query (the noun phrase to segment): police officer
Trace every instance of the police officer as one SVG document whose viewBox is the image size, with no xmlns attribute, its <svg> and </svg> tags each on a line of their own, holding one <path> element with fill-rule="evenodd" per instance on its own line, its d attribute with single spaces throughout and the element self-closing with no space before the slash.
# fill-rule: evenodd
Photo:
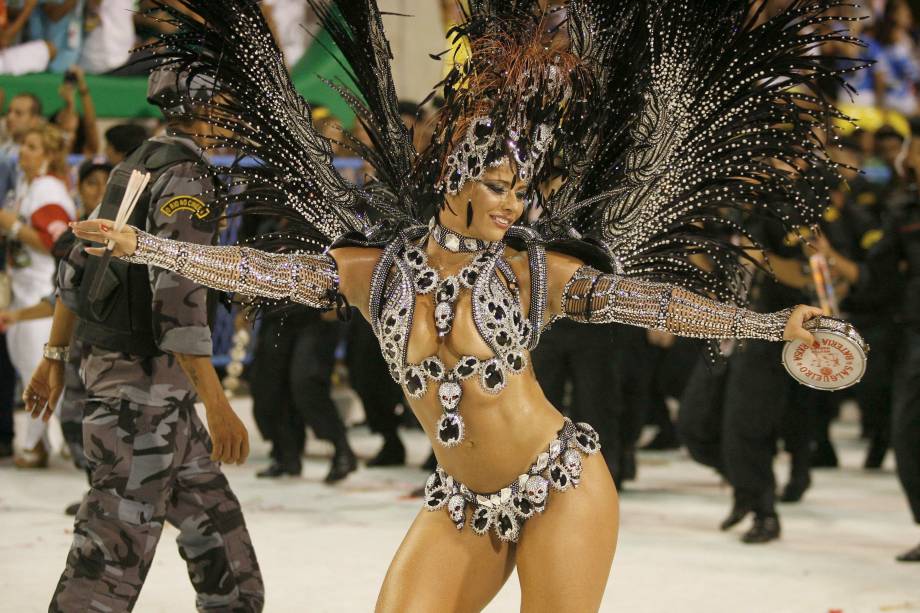
<svg viewBox="0 0 920 613">
<path fill-rule="evenodd" d="M 256 476 L 269 478 L 301 474 L 301 457 L 305 444 L 305 426 L 310 426 L 317 438 L 333 443 L 334 451 L 329 470 L 324 480 L 328 484 L 339 482 L 357 469 L 357 459 L 347 439 L 346 428 L 331 396 L 332 380 L 341 328 L 338 320 L 327 320 L 321 312 L 303 306 L 283 315 L 269 315 L 261 319 L 252 366 L 251 387 L 254 414 L 260 415 L 261 427 L 272 444 L 272 464 Z"/>
<path fill-rule="evenodd" d="M 574 420 L 591 423 L 599 433 L 602 443 L 602 452 L 612 476 L 619 487 L 623 480 L 623 456 L 626 451 L 621 423 L 624 404 L 622 397 L 619 363 L 620 352 L 614 339 L 621 327 L 611 324 L 601 326 L 584 324 L 561 319 L 541 335 L 540 345 L 533 353 L 532 358 L 535 374 L 548 400 Z M 568 383 L 572 393 L 567 397 L 566 390 Z"/>
<path fill-rule="evenodd" d="M 103 269 L 100 258 L 88 257 L 79 244 L 59 269 L 60 294 L 44 359 L 24 393 L 28 409 L 47 418 L 61 392 L 65 349 L 73 334 L 85 344 L 81 370 L 89 397 L 84 405 L 83 438 L 92 484 L 76 516 L 73 543 L 51 604 L 50 611 L 132 610 L 151 564 L 165 520 L 177 527 L 179 552 L 187 563 L 199 610 L 260 611 L 265 600 L 261 575 L 239 504 L 217 462 L 241 463 L 248 455 L 248 432 L 230 408 L 210 360 L 211 340 L 207 322 L 206 289 L 170 272 L 114 261 Z M 208 95 L 206 86 L 192 89 L 186 76 L 161 69 L 151 74 L 147 99 L 163 108 L 169 135 L 148 140 L 114 170 L 98 214 L 109 217 L 115 216 L 132 169 L 141 169 L 152 175 L 129 222 L 154 234 L 197 243 L 212 243 L 217 225 L 208 201 L 214 187 L 196 140 L 181 134 L 207 134 L 207 128 L 183 122 L 179 117 L 193 110 L 195 98 Z M 211 437 L 195 413 L 196 396 L 204 402 Z M 97 274 L 104 274 L 101 293 L 92 296 L 91 287 Z"/>
<path fill-rule="evenodd" d="M 788 376 L 781 363 L 782 344 L 751 340 L 738 345 L 729 359 L 725 381 L 722 423 L 722 465 L 716 467 L 723 470 L 734 490 L 734 507 L 720 527 L 724 530 L 732 528 L 750 514 L 754 515 L 753 525 L 741 538 L 744 543 L 764 543 L 779 538 L 781 529 L 776 506 L 776 486 L 773 464 L 778 439 L 782 438 L 786 449 L 792 457 L 792 473 L 786 498 L 799 499 L 810 484 L 808 426 L 804 409 L 807 404 L 800 396 L 805 389 Z M 787 235 L 779 222 L 765 221 L 757 239 L 768 250 L 775 278 L 761 271 L 756 272 L 752 287 L 751 306 L 755 311 L 768 312 L 808 301 L 804 290 L 812 280 L 803 269 L 799 236 L 794 233 Z"/>
<path fill-rule="evenodd" d="M 912 137 L 908 162 L 908 176 L 901 186 L 903 208 L 893 211 L 880 239 L 870 251 L 866 264 L 856 273 L 859 282 L 869 292 L 890 303 L 899 302 L 896 319 L 901 342 L 894 378 L 892 420 L 892 446 L 896 456 L 898 477 L 905 492 L 915 522 L 920 524 L 920 195 L 920 122 L 914 120 L 911 125 Z M 920 544 L 897 557 L 900 562 L 920 562 Z"/>
</svg>

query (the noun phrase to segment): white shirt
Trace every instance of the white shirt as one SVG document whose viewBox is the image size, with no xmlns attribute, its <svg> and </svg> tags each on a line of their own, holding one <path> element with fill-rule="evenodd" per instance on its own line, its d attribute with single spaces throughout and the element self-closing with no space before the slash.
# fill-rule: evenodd
<svg viewBox="0 0 920 613">
<path fill-rule="evenodd" d="M 137 0 L 101 0 L 96 15 L 98 19 L 92 18 L 87 10 L 87 28 L 79 61 L 79 65 L 89 74 L 100 74 L 122 66 L 128 61 L 131 49 L 135 46 L 135 34 L 134 17 L 137 6 Z"/>
<path fill-rule="evenodd" d="M 67 222 L 76 218 L 76 207 L 64 183 L 54 176 L 46 175 L 35 179 L 19 192 L 23 195 L 18 199 L 16 213 L 22 222 L 36 230 L 49 242 L 55 240 L 68 229 Z M 13 302 L 16 308 L 31 306 L 53 291 L 56 268 L 53 256 L 22 243 L 18 243 L 18 247 L 8 255 L 8 271 L 11 279 Z"/>
</svg>

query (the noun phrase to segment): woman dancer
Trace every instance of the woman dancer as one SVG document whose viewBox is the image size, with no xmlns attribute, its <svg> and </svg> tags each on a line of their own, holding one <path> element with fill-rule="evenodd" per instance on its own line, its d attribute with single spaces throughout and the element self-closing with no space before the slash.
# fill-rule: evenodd
<svg viewBox="0 0 920 613">
<path fill-rule="evenodd" d="M 807 35 L 823 18 L 823 7 L 801 1 L 764 24 L 748 2 L 655 2 L 653 9 L 637 3 L 569 2 L 564 39 L 535 2 L 472 0 L 466 22 L 453 32 L 468 43 L 469 55 L 442 84 L 446 103 L 430 146 L 417 155 L 397 113 L 386 42 L 375 2 L 347 0 L 315 7 L 352 68 L 363 102 L 343 90 L 372 136 L 373 150 L 350 143 L 375 164 L 378 180 L 362 189 L 346 184 L 331 168 L 331 147 L 309 123 L 309 109 L 294 95 L 255 3 L 240 0 L 220 9 L 186 0 L 200 20 L 173 13 L 181 34 L 166 40 L 161 55 L 181 68 L 206 73 L 219 93 L 208 116 L 241 148 L 263 162 L 253 169 L 230 169 L 250 189 L 223 196 L 296 217 L 300 231 L 271 239 L 263 249 L 188 245 L 98 220 L 76 224 L 77 235 L 90 242 L 113 241 L 115 255 L 134 263 L 158 265 L 225 291 L 330 309 L 355 305 L 372 324 L 394 379 L 401 384 L 432 443 L 440 466 L 427 482 L 424 505 L 390 566 L 377 603 L 379 611 L 481 610 L 517 566 L 524 610 L 592 611 L 599 607 L 615 549 L 618 525 L 616 492 L 590 425 L 571 423 L 545 400 L 528 360 L 542 330 L 557 318 L 638 325 L 699 338 L 813 339 L 802 324 L 820 313 L 807 305 L 763 315 L 742 309 L 739 250 L 710 238 L 706 230 L 732 225 L 721 208 L 782 215 L 794 224 L 813 220 L 812 201 L 799 191 L 825 159 L 814 129 L 833 109 L 819 96 L 792 89 L 829 73 L 829 60 L 812 52 L 815 43 L 845 34 Z M 524 210 L 558 174 L 562 185 L 543 202 L 544 216 L 534 229 L 523 226 Z M 374 206 L 385 222 L 370 229 L 355 212 L 362 206 Z M 710 273 L 692 267 L 692 255 L 708 258 Z M 428 226 L 420 220 L 426 206 L 437 211 Z M 28 392 L 43 396 L 40 380 Z M 810 195 L 824 197 L 816 180 Z M 772 56 L 755 50 L 771 44 Z"/>
</svg>

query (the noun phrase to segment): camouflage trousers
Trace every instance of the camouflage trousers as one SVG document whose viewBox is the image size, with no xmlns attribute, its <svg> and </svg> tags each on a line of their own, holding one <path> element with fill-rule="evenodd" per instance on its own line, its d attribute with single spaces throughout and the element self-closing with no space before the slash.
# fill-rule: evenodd
<svg viewBox="0 0 920 613">
<path fill-rule="evenodd" d="M 73 543 L 49 609 L 53 612 L 132 611 L 152 562 L 165 520 L 180 530 L 176 541 L 197 595 L 196 604 L 199 611 L 244 612 L 261 611 L 265 595 L 261 575 L 239 503 L 218 465 L 210 460 L 211 441 L 196 413 L 190 396 L 168 406 L 146 406 L 124 400 L 91 398 L 85 401 L 83 421 L 84 446 L 91 477 L 91 487 L 76 516 Z"/>
</svg>

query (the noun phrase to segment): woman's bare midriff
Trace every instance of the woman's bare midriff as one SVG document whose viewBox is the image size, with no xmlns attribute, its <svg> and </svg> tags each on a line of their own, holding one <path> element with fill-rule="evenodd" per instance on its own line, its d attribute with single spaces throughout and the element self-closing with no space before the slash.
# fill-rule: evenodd
<svg viewBox="0 0 920 613">
<path fill-rule="evenodd" d="M 463 383 L 464 394 L 460 407 L 466 430 L 464 440 L 456 447 L 446 448 L 435 440 L 436 424 L 442 413 L 434 385 L 422 399 L 410 401 L 410 406 L 425 430 L 439 463 L 449 474 L 474 491 L 482 493 L 494 492 L 508 485 L 529 468 L 539 454 L 545 450 L 564 423 L 561 413 L 548 403 L 529 366 L 526 372 L 510 376 L 506 389 L 498 395 L 492 395 L 482 390 L 474 378 Z"/>
</svg>

